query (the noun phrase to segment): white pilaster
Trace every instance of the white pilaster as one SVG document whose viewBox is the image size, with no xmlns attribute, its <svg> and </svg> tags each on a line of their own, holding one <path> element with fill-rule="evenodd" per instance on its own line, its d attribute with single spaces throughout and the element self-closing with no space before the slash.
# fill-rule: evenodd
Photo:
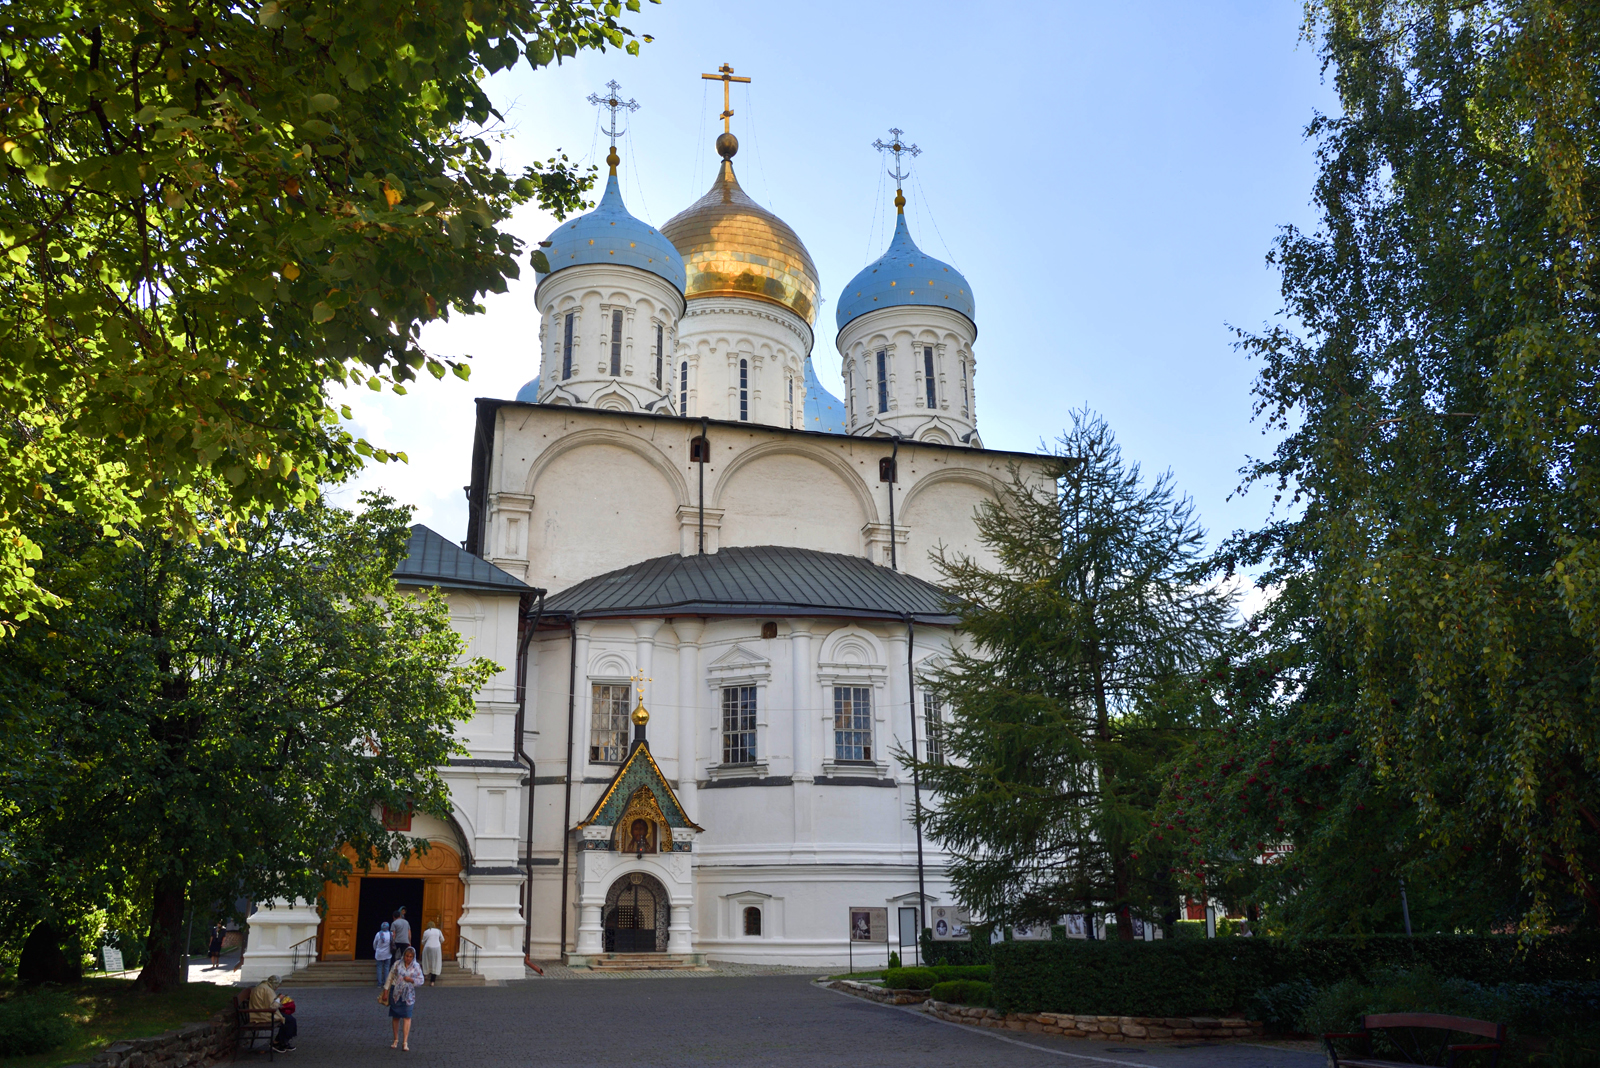
<svg viewBox="0 0 1600 1068">
<path fill-rule="evenodd" d="M 317 955 L 316 935 L 322 919 L 313 903 L 297 898 L 292 901 L 279 898 L 261 907 L 248 919 L 248 942 L 241 965 L 241 980 L 253 985 L 272 975 L 286 977 L 298 968 L 305 968 Z"/>
<path fill-rule="evenodd" d="M 677 785 L 678 796 L 691 820 L 697 819 L 698 802 L 696 785 L 697 749 L 700 695 L 699 640 L 704 631 L 704 622 L 698 619 L 674 618 L 673 627 L 678 637 L 678 752 Z"/>
</svg>

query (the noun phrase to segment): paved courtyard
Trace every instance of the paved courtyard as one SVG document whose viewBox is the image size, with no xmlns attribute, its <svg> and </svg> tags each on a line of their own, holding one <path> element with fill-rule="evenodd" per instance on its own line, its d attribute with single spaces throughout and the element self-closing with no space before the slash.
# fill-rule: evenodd
<svg viewBox="0 0 1600 1068">
<path fill-rule="evenodd" d="M 1171 1068 L 1321 1068 L 1323 1056 L 1297 1050 L 1245 1045 L 1183 1049 L 1156 1044 L 1131 1046 L 1029 1035 L 1005 1037 L 939 1021 L 915 1012 L 879 1005 L 813 986 L 806 976 L 688 976 L 675 981 L 624 978 L 602 981 L 539 979 L 486 988 L 419 989 L 410 1054 L 390 1050 L 387 1011 L 376 1002 L 376 989 L 320 988 L 295 992 L 301 1028 L 297 1051 L 278 1059 L 292 1068 L 521 1068 L 549 1064 L 597 1066 L 745 1066 L 811 1068 L 864 1065 L 874 1068 L 942 1068 L 1131 1065 Z"/>
</svg>

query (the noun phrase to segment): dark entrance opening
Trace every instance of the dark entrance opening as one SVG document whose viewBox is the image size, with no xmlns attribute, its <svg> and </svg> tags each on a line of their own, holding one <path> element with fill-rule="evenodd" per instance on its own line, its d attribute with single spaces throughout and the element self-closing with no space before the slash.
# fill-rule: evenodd
<svg viewBox="0 0 1600 1068">
<path fill-rule="evenodd" d="M 374 960 L 373 938 L 383 922 L 390 920 L 394 910 L 402 906 L 406 908 L 406 917 L 412 927 L 412 944 L 416 945 L 420 937 L 425 880 L 417 878 L 383 877 L 363 877 L 360 882 L 355 954 L 356 959 Z"/>
<path fill-rule="evenodd" d="M 603 914 L 605 952 L 621 953 L 664 952 L 668 929 L 668 902 L 663 888 L 657 880 L 641 873 L 632 873 L 619 879 L 609 890 Z"/>
</svg>

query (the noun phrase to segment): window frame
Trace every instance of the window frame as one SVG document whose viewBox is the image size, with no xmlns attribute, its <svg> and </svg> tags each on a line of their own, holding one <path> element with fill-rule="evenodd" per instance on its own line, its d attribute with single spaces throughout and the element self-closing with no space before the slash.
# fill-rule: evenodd
<svg viewBox="0 0 1600 1068">
<path fill-rule="evenodd" d="M 658 389 L 663 388 L 664 360 L 664 324 L 656 322 L 655 384 Z"/>
<path fill-rule="evenodd" d="M 620 765 L 626 758 L 631 742 L 629 735 L 633 685 L 631 679 L 589 678 L 591 691 L 589 737 L 587 752 L 589 764 L 611 766 Z M 620 735 L 619 755 L 614 759 L 606 759 L 601 751 L 610 747 L 596 733 L 603 730 L 612 735 Z M 603 726 L 597 719 L 602 714 L 598 706 L 601 687 L 613 692 L 606 696 L 613 704 L 608 714 L 612 718 L 610 726 Z M 620 727 L 616 719 L 620 693 Z"/>
<path fill-rule="evenodd" d="M 884 414 L 888 412 L 888 388 L 887 384 L 888 374 L 888 353 L 886 348 L 877 350 L 876 357 L 877 383 L 877 414 Z"/>
<path fill-rule="evenodd" d="M 741 918 L 741 936 L 747 938 L 758 938 L 763 937 L 762 931 L 763 925 L 763 908 L 759 905 L 747 904 L 742 906 L 740 914 Z M 755 921 L 754 925 L 755 929 L 751 931 L 751 923 L 752 913 Z"/>
<path fill-rule="evenodd" d="M 937 384 L 935 376 L 935 367 L 934 350 L 932 346 L 923 346 L 924 375 L 925 379 L 925 397 L 927 409 L 937 410 L 938 406 L 937 391 Z"/>
<path fill-rule="evenodd" d="M 842 765 L 876 766 L 879 762 L 872 755 L 875 748 L 874 712 L 876 704 L 873 693 L 875 687 L 868 681 L 837 680 L 832 686 L 833 710 L 833 762 Z M 841 695 L 848 690 L 850 723 L 846 727 L 840 725 Z M 865 696 L 865 714 L 861 714 L 861 697 Z M 844 740 L 844 735 L 853 736 L 853 744 Z M 844 755 L 847 751 L 860 755 Z"/>
<path fill-rule="evenodd" d="M 574 309 L 565 313 L 562 347 L 562 381 L 569 380 L 572 376 L 572 363 L 575 320 L 577 313 Z"/>
<path fill-rule="evenodd" d="M 720 695 L 722 757 L 721 766 L 727 768 L 755 766 L 760 763 L 758 752 L 759 730 L 760 686 L 753 682 L 735 682 L 720 687 Z M 739 717 L 730 730 L 730 712 Z M 745 759 L 729 759 L 730 755 L 741 756 Z M 730 750 L 730 739 L 741 739 L 734 742 Z"/>
<path fill-rule="evenodd" d="M 688 395 L 689 361 L 685 359 L 681 361 L 680 371 L 679 394 L 679 416 L 688 416 Z"/>
<path fill-rule="evenodd" d="M 943 699 L 930 689 L 924 688 L 922 692 L 923 731 L 925 755 L 924 759 L 928 764 L 945 764 L 944 742 L 942 733 L 945 725 L 943 713 L 944 703 Z"/>
<path fill-rule="evenodd" d="M 609 374 L 613 377 L 621 377 L 622 347 L 622 337 L 624 313 L 621 308 L 612 308 L 611 313 L 611 334 L 610 341 Z"/>
<path fill-rule="evenodd" d="M 749 362 L 747 358 L 741 357 L 739 361 L 739 421 L 749 421 Z"/>
</svg>

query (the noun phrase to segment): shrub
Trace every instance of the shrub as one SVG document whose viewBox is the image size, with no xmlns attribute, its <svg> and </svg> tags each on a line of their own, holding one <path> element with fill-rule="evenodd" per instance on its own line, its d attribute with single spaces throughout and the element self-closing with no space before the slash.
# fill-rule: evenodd
<svg viewBox="0 0 1600 1068">
<path fill-rule="evenodd" d="M 1263 1022 L 1269 1032 L 1279 1034 L 1303 1031 L 1302 1023 L 1307 1009 L 1320 993 L 1319 988 L 1308 979 L 1301 978 L 1260 989 L 1247 999 L 1245 1009 L 1246 1018 Z"/>
<path fill-rule="evenodd" d="M 994 1006 L 1008 1012 L 1056 1011 L 1089 1014 L 1160 1016 L 1209 1016 L 1236 1013 L 1256 991 L 1301 978 L 1332 984 L 1348 978 L 1362 984 L 1385 969 L 1431 967 L 1436 973 L 1478 983 L 1600 979 L 1600 941 L 1576 938 L 1548 938 L 1522 952 L 1513 936 L 1434 936 L 1415 937 L 1313 938 L 1292 942 L 1266 937 L 1201 940 L 1175 939 L 1144 943 L 1070 941 L 1063 943 L 1009 943 L 994 946 Z"/>
<path fill-rule="evenodd" d="M 892 951 L 889 955 L 887 965 L 888 968 L 895 969 L 902 967 L 901 959 L 898 953 Z"/>
<path fill-rule="evenodd" d="M 926 990 L 941 980 L 934 968 L 920 967 L 910 968 L 889 968 L 884 974 L 885 986 L 892 989 Z"/>
<path fill-rule="evenodd" d="M 1205 922 L 1201 920 L 1177 920 L 1173 925 L 1173 939 L 1205 939 Z"/>
<path fill-rule="evenodd" d="M 992 975 L 992 965 L 938 965 L 933 968 L 941 981 L 972 980 L 987 982 L 991 981 Z"/>
<path fill-rule="evenodd" d="M 954 980 L 935 984 L 930 991 L 930 997 L 935 1000 L 950 1003 L 983 1007 L 992 1005 L 992 989 L 990 983 L 977 980 Z"/>
<path fill-rule="evenodd" d="M 987 933 L 974 931 L 972 940 L 967 942 L 933 941 L 931 931 L 925 930 L 921 941 L 922 959 L 925 965 L 964 965 L 969 966 L 992 964 L 992 949 Z"/>
<path fill-rule="evenodd" d="M 0 1002 L 0 1057 L 17 1057 L 47 1052 L 66 1043 L 72 1037 L 76 1007 L 70 998 L 58 993 L 32 993 L 18 995 Z"/>
</svg>

